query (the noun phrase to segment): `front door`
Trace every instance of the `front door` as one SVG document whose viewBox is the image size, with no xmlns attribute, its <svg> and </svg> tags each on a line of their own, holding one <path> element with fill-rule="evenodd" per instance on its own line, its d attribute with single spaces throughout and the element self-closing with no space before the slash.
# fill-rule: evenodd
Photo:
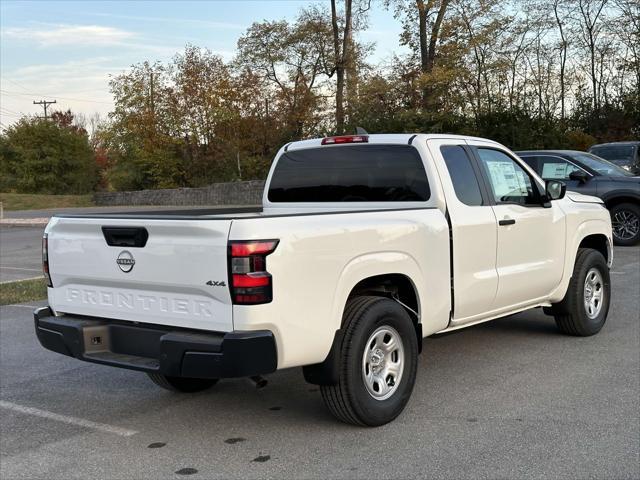
<svg viewBox="0 0 640 480">
<path fill-rule="evenodd" d="M 508 151 L 491 144 L 479 141 L 470 141 L 492 197 L 492 207 L 498 223 L 496 265 L 498 277 L 498 287 L 492 310 L 507 310 L 534 303 L 546 296 L 559 284 L 563 274 L 565 243 L 565 216 L 555 201 L 543 206 L 542 197 L 544 190 L 538 180 Z"/>
</svg>

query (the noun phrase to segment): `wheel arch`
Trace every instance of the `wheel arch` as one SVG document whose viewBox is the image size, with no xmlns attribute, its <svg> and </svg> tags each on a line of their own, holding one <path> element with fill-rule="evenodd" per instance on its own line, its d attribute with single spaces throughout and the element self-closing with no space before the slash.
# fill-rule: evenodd
<svg viewBox="0 0 640 480">
<path fill-rule="evenodd" d="M 342 313 L 350 299 L 365 295 L 388 298 L 400 304 L 407 312 L 413 323 L 418 343 L 418 352 L 422 351 L 422 325 L 420 321 L 420 300 L 419 291 L 411 277 L 405 273 L 387 272 L 367 276 L 358 280 L 349 290 L 344 300 L 341 312 L 339 328 L 336 330 L 330 351 L 324 361 L 320 363 L 302 367 L 306 382 L 318 385 L 335 385 L 338 381 L 339 361 L 339 355 L 344 335 L 344 327 Z"/>
<path fill-rule="evenodd" d="M 611 248 L 607 236 L 601 233 L 595 233 L 585 236 L 580 242 L 577 248 L 590 248 L 599 251 L 604 257 L 608 264 L 610 264 L 611 254 L 612 256 Z"/>
<path fill-rule="evenodd" d="M 401 304 L 408 312 L 415 323 L 420 323 L 420 297 L 417 289 L 410 277 L 405 274 L 399 273 L 386 273 L 365 278 L 358 282 L 351 290 L 347 298 L 347 301 L 354 297 L 366 294 L 376 296 L 382 296 L 390 298 Z"/>
<path fill-rule="evenodd" d="M 563 278 L 557 288 L 553 291 L 549 297 L 549 301 L 553 303 L 561 301 L 564 297 L 570 282 L 572 276 L 578 250 L 581 247 L 593 248 L 603 253 L 609 267 L 611 266 L 613 258 L 613 246 L 611 234 L 611 225 L 607 214 L 606 219 L 592 219 L 584 221 L 578 225 L 572 238 L 568 239 L 565 261 Z"/>
<path fill-rule="evenodd" d="M 607 196 L 603 198 L 605 205 L 609 210 L 614 207 L 623 203 L 630 203 L 640 205 L 640 194 L 628 191 L 629 192 L 616 192 L 615 194 Z"/>
</svg>

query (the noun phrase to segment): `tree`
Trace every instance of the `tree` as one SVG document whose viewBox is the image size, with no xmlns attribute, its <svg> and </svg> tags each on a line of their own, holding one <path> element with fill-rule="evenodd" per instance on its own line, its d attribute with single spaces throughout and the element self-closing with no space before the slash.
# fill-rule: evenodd
<svg viewBox="0 0 640 480">
<path fill-rule="evenodd" d="M 93 151 L 90 146 L 86 132 L 73 124 L 73 113 L 69 112 L 53 112 L 51 121 L 33 117 L 24 117 L 5 131 L 0 137 L 0 174 L 3 178 L 2 188 L 20 193 L 77 194 L 91 192 L 97 183 L 96 168 Z"/>
<path fill-rule="evenodd" d="M 321 89 L 326 81 L 326 73 L 332 69 L 329 64 L 331 43 L 330 27 L 325 20 L 303 13 L 296 23 L 291 24 L 284 20 L 281 21 L 254 23 L 238 42 L 238 65 L 257 73 L 278 92 L 276 108 L 281 108 L 289 128 L 290 138 L 301 138 L 318 126 L 320 119 L 317 113 L 322 108 L 324 101 Z"/>
<path fill-rule="evenodd" d="M 552 0 L 552 5 L 556 26 L 557 26 L 560 39 L 559 48 L 560 71 L 559 73 L 560 91 L 561 111 L 560 116 L 561 120 L 564 120 L 566 115 L 566 69 L 568 49 L 568 42 L 565 30 L 565 26 L 567 13 L 566 9 L 562 10 L 566 5 L 566 1 L 560 0 Z"/>
<path fill-rule="evenodd" d="M 353 0 L 345 0 L 344 25 L 341 41 L 340 36 L 340 30 L 336 5 L 336 0 L 331 0 L 331 7 L 332 29 L 334 53 L 334 68 L 336 75 L 336 106 L 335 111 L 336 133 L 340 135 L 344 132 L 345 121 L 344 104 L 345 74 L 352 61 L 352 52 L 353 48 L 352 35 L 353 22 L 352 18 Z"/>
<path fill-rule="evenodd" d="M 113 186 L 117 189 L 170 188 L 184 185 L 184 172 L 179 152 L 179 140 L 176 136 L 178 120 L 174 114 L 175 108 L 173 92 L 167 67 L 159 63 L 144 62 L 133 66 L 130 71 L 112 78 L 110 86 L 114 99 L 115 109 L 109 115 L 109 127 L 103 130 L 101 142 L 108 149 L 111 165 L 108 175 Z"/>
<path fill-rule="evenodd" d="M 373 132 L 447 132 L 489 136 L 516 148 L 580 146 L 589 141 L 629 138 L 640 133 L 640 43 L 638 3 L 627 0 L 384 0 L 403 24 L 400 41 L 410 50 L 376 66 L 369 64 L 371 46 L 359 38 L 366 26 L 370 0 L 332 0 L 328 5 L 305 6 L 294 20 L 256 22 L 240 37 L 236 59 L 229 63 L 206 49 L 190 45 L 168 63 L 139 63 L 111 81 L 116 107 L 91 143 L 112 189 L 130 189 L 199 186 L 218 181 L 264 177 L 279 146 L 292 140 L 343 132 L 359 124 Z M 0 145 L 4 158 L 12 158 L 15 154 L 7 144 Z M 53 120 L 62 127 L 69 123 L 64 115 Z"/>
<path fill-rule="evenodd" d="M 583 45 L 587 49 L 589 61 L 588 67 L 592 90 L 592 98 L 594 110 L 598 110 L 601 103 L 601 70 L 602 62 L 599 66 L 598 50 L 604 23 L 605 7 L 609 0 L 578 0 L 580 38 Z"/>
<path fill-rule="evenodd" d="M 450 0 L 415 0 L 415 3 L 404 0 L 386 0 L 387 6 L 393 6 L 396 18 L 400 18 L 403 24 L 403 32 L 401 38 L 401 43 L 412 47 L 415 51 L 419 51 L 420 71 L 425 76 L 429 76 L 433 71 L 436 60 L 438 43 Z M 430 106 L 430 89 L 425 78 L 422 82 L 422 105 L 425 109 Z M 416 26 L 416 16 L 417 18 L 417 29 Z"/>
</svg>

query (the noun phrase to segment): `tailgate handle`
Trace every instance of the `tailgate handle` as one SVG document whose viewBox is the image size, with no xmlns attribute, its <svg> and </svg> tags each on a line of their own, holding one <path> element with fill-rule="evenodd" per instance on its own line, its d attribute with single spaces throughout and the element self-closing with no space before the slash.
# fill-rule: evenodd
<svg viewBox="0 0 640 480">
<path fill-rule="evenodd" d="M 141 248 L 145 246 L 148 239 L 148 233 L 145 227 L 113 227 L 103 226 L 102 231 L 106 241 L 109 246 L 126 247 L 136 247 Z"/>
</svg>

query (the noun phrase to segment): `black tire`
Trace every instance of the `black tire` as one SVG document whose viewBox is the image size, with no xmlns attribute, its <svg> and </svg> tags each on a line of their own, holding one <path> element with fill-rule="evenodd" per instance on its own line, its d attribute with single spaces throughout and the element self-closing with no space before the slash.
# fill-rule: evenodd
<svg viewBox="0 0 640 480">
<path fill-rule="evenodd" d="M 204 379 L 194 378 L 174 377 L 156 373 L 147 373 L 150 379 L 157 385 L 169 391 L 187 393 L 193 393 L 205 390 L 210 388 L 218 382 L 218 379 Z"/>
<path fill-rule="evenodd" d="M 613 238 L 615 245 L 624 246 L 631 246 L 640 242 L 640 205 L 631 203 L 624 203 L 613 206 L 610 211 L 613 229 Z"/>
<path fill-rule="evenodd" d="M 587 248 L 580 248 L 577 254 L 573 274 L 567 291 L 563 300 L 559 303 L 553 305 L 552 310 L 558 328 L 565 334 L 577 336 L 590 336 L 599 332 L 605 324 L 610 304 L 611 294 L 609 270 L 605 259 L 599 251 Z M 585 305 L 585 283 L 588 275 L 595 270 L 599 273 L 602 295 L 599 310 L 594 309 L 590 316 Z"/>
<path fill-rule="evenodd" d="M 339 353 L 339 379 L 338 384 L 320 387 L 323 400 L 330 412 L 338 419 L 346 423 L 364 426 L 380 426 L 393 420 L 403 411 L 411 395 L 415 381 L 418 361 L 418 339 L 412 320 L 404 308 L 396 302 L 387 298 L 371 296 L 361 296 L 348 301 L 343 317 L 344 336 Z M 397 334 L 401 349 L 385 355 L 380 367 L 398 360 L 401 350 L 403 367 L 397 383 L 387 376 L 385 382 L 393 382 L 390 389 L 388 398 L 380 399 L 373 397 L 374 393 L 369 393 L 368 388 L 375 388 L 375 380 L 373 387 L 367 387 L 363 369 L 369 368 L 364 366 L 365 348 L 370 353 L 375 351 L 373 345 L 377 345 L 376 340 L 369 342 L 370 337 L 375 333 L 389 327 Z M 382 341 L 386 342 L 388 337 L 382 332 Z"/>
</svg>

